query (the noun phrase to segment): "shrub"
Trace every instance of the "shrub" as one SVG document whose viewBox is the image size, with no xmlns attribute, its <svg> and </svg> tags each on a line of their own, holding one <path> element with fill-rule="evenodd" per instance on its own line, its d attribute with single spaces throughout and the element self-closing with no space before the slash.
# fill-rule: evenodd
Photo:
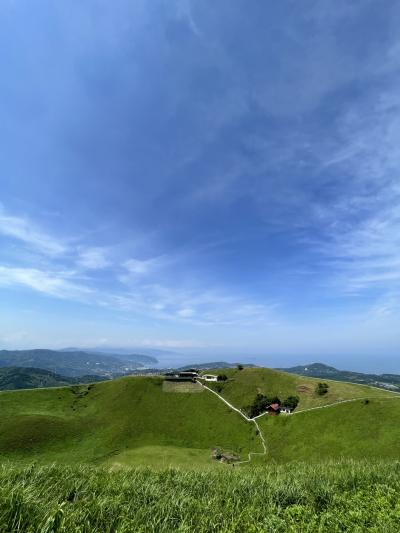
<svg viewBox="0 0 400 533">
<path fill-rule="evenodd" d="M 219 381 L 225 381 L 229 378 L 225 375 L 227 374 L 218 374 L 217 379 Z"/>
<path fill-rule="evenodd" d="M 293 410 L 294 409 L 296 408 L 299 402 L 299 397 L 297 396 L 290 396 L 284 400 L 282 404 L 284 406 L 282 407 L 287 407 Z"/>
<path fill-rule="evenodd" d="M 319 382 L 315 390 L 316 394 L 320 396 L 322 396 L 326 394 L 328 392 L 329 386 L 327 383 L 323 382 Z"/>
</svg>

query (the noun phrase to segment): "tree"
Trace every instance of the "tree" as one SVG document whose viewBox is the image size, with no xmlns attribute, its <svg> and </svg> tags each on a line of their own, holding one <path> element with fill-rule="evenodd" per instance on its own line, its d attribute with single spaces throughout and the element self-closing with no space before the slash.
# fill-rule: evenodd
<svg viewBox="0 0 400 533">
<path fill-rule="evenodd" d="M 226 374 L 218 374 L 217 379 L 219 381 L 226 381 L 228 378 Z"/>
<path fill-rule="evenodd" d="M 297 396 L 290 396 L 284 400 L 282 404 L 283 406 L 291 409 L 294 410 L 297 406 L 299 402 L 299 397 Z"/>
<path fill-rule="evenodd" d="M 242 364 L 237 364 L 237 369 L 240 371 L 244 369 L 242 368 L 244 368 Z"/>
<path fill-rule="evenodd" d="M 250 406 L 245 409 L 251 419 L 252 418 L 260 414 L 265 412 L 271 404 L 276 403 L 281 404 L 280 400 L 277 396 L 273 397 L 268 397 L 260 393 L 258 393 Z"/>
<path fill-rule="evenodd" d="M 326 394 L 328 392 L 329 386 L 327 383 L 323 382 L 319 382 L 315 390 L 316 394 L 322 396 Z"/>
</svg>

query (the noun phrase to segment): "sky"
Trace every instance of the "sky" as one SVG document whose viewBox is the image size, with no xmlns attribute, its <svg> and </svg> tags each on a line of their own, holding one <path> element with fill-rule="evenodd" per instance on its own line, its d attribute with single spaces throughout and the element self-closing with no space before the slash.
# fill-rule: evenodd
<svg viewBox="0 0 400 533">
<path fill-rule="evenodd" d="M 165 0 L 68 0 L 2 0 L 0 8 L 0 348 L 119 346 L 166 349 L 203 361 L 222 357 L 276 366 L 319 361 L 350 369 L 400 372 L 400 6 L 398 2 L 363 1 L 283 0 L 276 2 Z"/>
</svg>

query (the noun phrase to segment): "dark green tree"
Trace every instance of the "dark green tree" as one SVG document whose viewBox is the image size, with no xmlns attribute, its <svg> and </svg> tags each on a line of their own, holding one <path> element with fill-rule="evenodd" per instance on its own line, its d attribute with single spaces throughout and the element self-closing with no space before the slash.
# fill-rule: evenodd
<svg viewBox="0 0 400 533">
<path fill-rule="evenodd" d="M 282 403 L 283 407 L 287 407 L 293 410 L 294 409 L 296 408 L 299 402 L 299 397 L 297 396 L 289 396 L 289 397 L 285 399 Z"/>
<path fill-rule="evenodd" d="M 276 396 L 272 397 L 268 397 L 260 393 L 258 393 L 250 406 L 246 408 L 246 412 L 248 413 L 249 417 L 253 418 L 254 417 L 265 412 L 271 404 L 276 403 L 281 404 L 280 399 Z"/>
<path fill-rule="evenodd" d="M 327 383 L 323 382 L 319 382 L 315 390 L 316 394 L 322 396 L 326 394 L 328 392 L 329 386 Z"/>
</svg>

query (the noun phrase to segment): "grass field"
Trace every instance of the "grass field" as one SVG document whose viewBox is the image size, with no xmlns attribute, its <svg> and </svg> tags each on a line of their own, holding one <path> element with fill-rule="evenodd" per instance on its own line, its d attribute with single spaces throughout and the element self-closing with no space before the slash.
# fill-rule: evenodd
<svg viewBox="0 0 400 533">
<path fill-rule="evenodd" d="M 213 395 L 209 393 L 196 394 L 188 393 L 163 393 L 161 378 L 134 377 L 85 386 L 0 393 L 0 458 L 27 461 L 36 460 L 42 462 L 84 462 L 128 464 L 131 457 L 133 465 L 140 463 L 140 450 L 148 450 L 143 455 L 142 464 L 182 464 L 185 453 L 176 453 L 177 449 L 185 450 L 194 449 L 202 463 L 216 464 L 210 458 L 212 448 L 217 447 L 246 455 L 249 450 L 260 451 L 260 444 L 253 428 L 238 415 L 232 412 Z M 156 457 L 149 462 L 149 447 L 153 447 L 155 455 L 163 448 L 162 460 Z"/>
<path fill-rule="evenodd" d="M 360 400 L 287 416 L 261 417 L 258 422 L 267 442 L 268 455 L 255 457 L 250 463 L 234 467 L 211 460 L 211 449 L 217 447 L 246 456 L 248 451 L 262 451 L 254 423 L 248 423 L 209 391 L 194 394 L 170 387 L 164 392 L 161 378 L 134 377 L 82 386 L 0 393 L 0 530 L 9 533 L 26 532 L 127 533 L 168 532 L 276 533 L 351 532 L 397 533 L 400 529 L 400 464 L 399 460 L 400 424 L 400 397 L 384 391 L 342 383 L 331 383 L 327 397 L 317 397 L 313 392 L 317 381 L 263 369 L 229 370 L 230 378 L 224 385 L 223 394 L 239 407 L 249 402 L 257 392 L 287 396 L 302 388 L 300 409 L 355 397 L 369 399 L 368 404 Z"/>
<path fill-rule="evenodd" d="M 270 417 L 260 417 L 259 424 L 261 429 L 267 438 L 268 446 L 268 461 L 286 462 L 291 461 L 304 461 L 315 462 L 349 457 L 357 459 L 365 458 L 376 459 L 380 458 L 391 459 L 400 459 L 400 397 L 393 396 L 389 398 L 372 398 L 367 405 L 361 401 L 351 402 L 313 411 L 288 416 Z"/>
<path fill-rule="evenodd" d="M 327 395 L 319 396 L 315 393 L 315 387 L 321 379 L 298 376 L 265 368 L 244 368 L 243 370 L 231 369 L 222 369 L 213 373 L 225 373 L 229 378 L 226 382 L 206 383 L 213 388 L 222 387 L 221 395 L 237 407 L 241 408 L 251 404 L 257 393 L 262 393 L 268 396 L 278 396 L 282 400 L 291 395 L 297 395 L 300 400 L 297 410 L 329 404 L 338 401 L 353 398 L 378 398 L 393 397 L 393 393 L 380 389 L 375 389 L 370 387 L 348 383 L 323 380 L 330 384 Z"/>
<path fill-rule="evenodd" d="M 184 382 L 164 381 L 162 387 L 163 392 L 182 393 L 203 393 L 204 390 L 199 383 L 195 382 Z"/>
<path fill-rule="evenodd" d="M 211 459 L 211 449 L 217 448 L 236 453 L 246 460 L 248 451 L 262 452 L 261 444 L 254 425 L 247 423 L 214 395 L 195 384 L 168 384 L 158 377 L 130 377 L 89 385 L 48 389 L 0 392 L 0 460 L 70 463 L 91 463 L 120 467 L 144 465 L 157 469 L 171 465 L 189 468 L 220 468 L 219 464 Z M 314 391 L 317 380 L 295 376 L 262 368 L 228 370 L 229 380 L 223 384 L 222 394 L 236 406 L 241 407 L 251 402 L 257 392 L 276 394 L 282 398 L 297 393 L 301 399 L 296 414 L 274 418 L 266 417 L 259 419 L 260 427 L 267 441 L 268 452 L 266 456 L 254 458 L 250 465 L 302 460 L 315 461 L 344 457 L 348 458 L 395 459 L 400 457 L 397 444 L 400 440 L 400 397 L 386 391 L 351 384 L 330 382 L 329 393 L 321 398 Z M 303 413 L 299 412 L 302 408 L 326 404 L 354 397 L 369 398 L 370 402 L 366 405 L 358 401 Z M 188 385 L 191 391 L 181 392 Z"/>
<path fill-rule="evenodd" d="M 400 462 L 378 463 L 336 462 L 311 466 L 303 464 L 276 466 L 244 470 L 231 468 L 208 471 L 131 469 L 113 470 L 88 466 L 56 466 L 19 468 L 14 465 L 3 465 L 0 469 L 0 530 L 9 533 L 25 532 L 138 533 L 152 532 L 163 533 L 177 532 L 222 533 L 275 533 L 352 532 L 397 533 L 400 529 Z"/>
</svg>

